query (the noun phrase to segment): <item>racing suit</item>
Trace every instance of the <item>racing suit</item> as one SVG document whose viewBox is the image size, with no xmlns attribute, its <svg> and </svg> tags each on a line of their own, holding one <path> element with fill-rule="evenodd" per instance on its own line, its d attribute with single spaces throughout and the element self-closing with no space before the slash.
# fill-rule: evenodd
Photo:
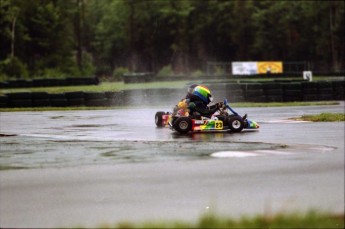
<svg viewBox="0 0 345 229">
<path fill-rule="evenodd" d="M 211 106 L 207 106 L 204 102 L 199 100 L 194 100 L 196 101 L 190 101 L 188 105 L 189 112 L 192 117 L 192 118 L 199 119 L 203 116 L 210 118 L 219 108 L 219 104 L 216 104 Z"/>
</svg>

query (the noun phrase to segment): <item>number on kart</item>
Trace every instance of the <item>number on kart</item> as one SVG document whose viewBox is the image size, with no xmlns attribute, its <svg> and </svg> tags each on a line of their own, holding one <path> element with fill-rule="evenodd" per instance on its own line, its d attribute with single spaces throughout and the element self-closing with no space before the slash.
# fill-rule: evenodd
<svg viewBox="0 0 345 229">
<path fill-rule="evenodd" d="M 215 124 L 215 129 L 223 129 L 223 122 L 221 121 L 216 121 Z"/>
</svg>

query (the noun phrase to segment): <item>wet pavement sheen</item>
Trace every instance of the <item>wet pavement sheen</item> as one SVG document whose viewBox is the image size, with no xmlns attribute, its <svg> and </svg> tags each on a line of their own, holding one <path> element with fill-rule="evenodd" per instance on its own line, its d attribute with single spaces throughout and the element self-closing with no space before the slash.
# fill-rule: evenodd
<svg viewBox="0 0 345 229">
<path fill-rule="evenodd" d="M 240 133 L 201 133 L 180 135 L 167 128 L 156 128 L 154 122 L 155 111 L 169 111 L 169 108 L 139 108 L 87 111 L 6 112 L 0 113 L 0 142 L 1 146 L 0 161 L 0 189 L 0 227 L 49 227 L 82 225 L 87 226 L 96 226 L 100 223 L 111 223 L 123 220 L 170 219 L 194 219 L 211 209 L 226 215 L 238 216 L 244 214 L 286 211 L 294 209 L 305 210 L 312 208 L 335 212 L 344 212 L 344 122 L 329 123 L 293 122 L 285 122 L 288 118 L 325 112 L 344 112 L 343 102 L 339 105 L 327 106 L 264 108 L 246 108 L 234 109 L 241 114 L 248 113 L 249 118 L 259 122 L 261 128 L 257 131 L 244 131 Z M 45 221 L 39 220 L 45 217 Z"/>
</svg>

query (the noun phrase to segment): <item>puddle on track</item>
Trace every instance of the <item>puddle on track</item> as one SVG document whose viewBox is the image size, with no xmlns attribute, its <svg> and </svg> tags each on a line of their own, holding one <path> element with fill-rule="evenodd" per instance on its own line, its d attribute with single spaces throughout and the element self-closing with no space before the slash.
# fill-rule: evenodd
<svg viewBox="0 0 345 229">
<path fill-rule="evenodd" d="M 263 149 L 273 149 L 281 146 L 273 145 L 275 144 L 255 143 L 221 142 L 181 141 L 97 141 L 65 140 L 31 137 L 25 137 L 20 136 L 16 137 L 12 137 L 11 141 L 1 142 L 2 147 L 0 167 L 7 167 L 11 166 L 32 168 L 51 167 L 61 167 L 92 164 L 112 164 L 128 162 L 138 162 L 168 160 L 185 160 L 198 158 L 208 156 L 216 150 Z"/>
<path fill-rule="evenodd" d="M 304 152 L 311 151 L 329 151 L 334 149 L 323 146 L 319 148 L 307 146 L 295 146 L 293 147 L 281 144 L 264 143 L 256 142 L 216 141 L 211 142 L 199 140 L 192 140 L 185 139 L 166 141 L 93 141 L 71 140 L 62 140 L 50 138 L 45 138 L 14 136 L 11 141 L 3 142 L 1 140 L 0 169 L 4 170 L 14 168 L 40 168 L 53 167 L 58 168 L 74 166 L 97 164 L 139 163 L 159 161 L 194 160 L 209 159 L 217 157 L 238 157 L 277 155 L 287 155 L 296 154 L 298 150 Z"/>
<path fill-rule="evenodd" d="M 127 109 L 92 111 L 71 111 L 59 112 L 55 111 L 43 112 L 22 112 L 1 114 L 1 125 L 0 142 L 1 146 L 0 159 L 0 169 L 21 168 L 38 168 L 55 167 L 60 168 L 72 166 L 102 164 L 135 163 L 158 161 L 197 160 L 217 160 L 217 157 L 244 158 L 249 155 L 262 156 L 283 156 L 306 152 L 326 152 L 333 151 L 332 147 L 311 145 L 301 146 L 269 143 L 269 137 L 254 138 L 257 136 L 268 136 L 273 133 L 266 131 L 246 131 L 237 134 L 225 133 L 199 133 L 187 135 L 176 134 L 165 128 L 156 128 L 154 122 L 154 115 L 157 109 L 153 108 L 146 108 L 142 109 Z M 240 113 L 258 113 L 257 110 Z M 273 127 L 280 128 L 285 131 L 284 127 Z M 250 141 L 249 139 L 260 139 Z"/>
</svg>

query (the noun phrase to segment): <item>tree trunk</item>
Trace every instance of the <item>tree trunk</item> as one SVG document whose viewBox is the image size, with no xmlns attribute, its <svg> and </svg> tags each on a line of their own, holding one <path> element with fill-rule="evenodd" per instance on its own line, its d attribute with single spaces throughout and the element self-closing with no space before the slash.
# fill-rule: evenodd
<svg viewBox="0 0 345 229">
<path fill-rule="evenodd" d="M 77 10 L 75 16 L 75 26 L 76 44 L 77 48 L 76 46 L 77 51 L 76 56 L 77 65 L 80 71 L 81 69 L 82 71 L 82 35 L 81 20 L 80 5 L 83 4 L 82 0 L 77 0 L 76 3 L 77 4 L 76 8 Z"/>
<path fill-rule="evenodd" d="M 13 19 L 12 24 L 11 39 L 11 52 L 10 57 L 12 58 L 14 57 L 15 41 L 15 33 L 16 21 L 17 17 L 15 16 Z"/>
</svg>

